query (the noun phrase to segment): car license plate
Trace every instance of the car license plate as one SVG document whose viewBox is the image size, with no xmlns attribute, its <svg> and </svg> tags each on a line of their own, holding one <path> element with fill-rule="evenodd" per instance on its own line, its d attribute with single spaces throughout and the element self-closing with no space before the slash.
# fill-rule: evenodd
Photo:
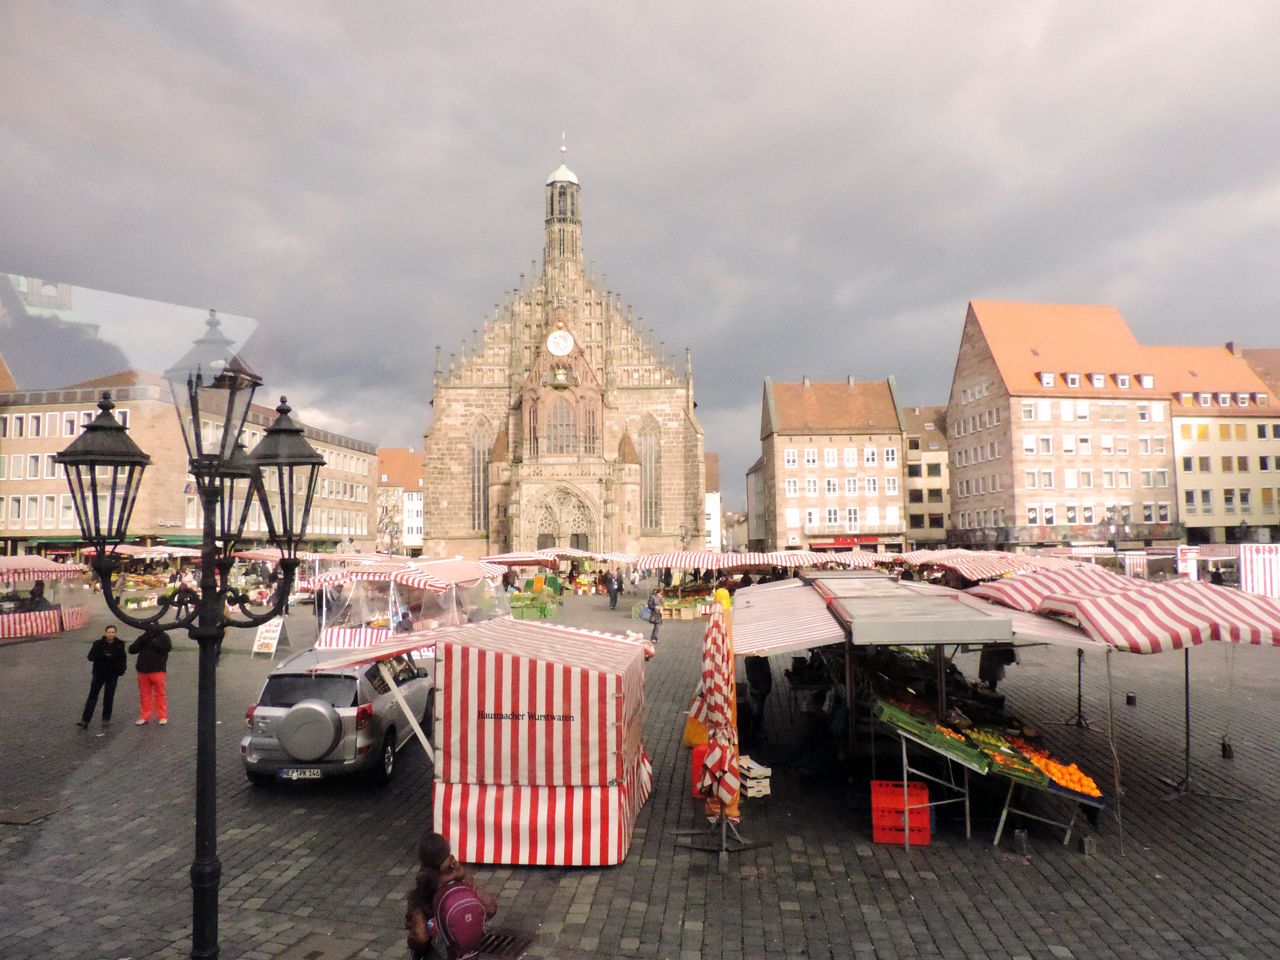
<svg viewBox="0 0 1280 960">
<path fill-rule="evenodd" d="M 279 774 L 281 778 L 290 780 L 317 779 L 321 779 L 321 770 L 316 768 L 288 768 L 279 770 Z"/>
</svg>

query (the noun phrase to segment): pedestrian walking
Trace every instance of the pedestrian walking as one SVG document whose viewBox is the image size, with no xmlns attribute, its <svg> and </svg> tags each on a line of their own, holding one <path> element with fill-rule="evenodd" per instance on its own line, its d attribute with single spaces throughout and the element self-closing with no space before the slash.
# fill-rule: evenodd
<svg viewBox="0 0 1280 960">
<path fill-rule="evenodd" d="M 109 725 L 112 716 L 115 690 L 118 680 L 127 670 L 127 656 L 123 641 L 119 639 L 115 626 L 108 626 L 101 637 L 93 643 L 86 658 L 92 663 L 91 683 L 81 719 L 76 724 L 83 729 L 87 728 L 95 712 L 99 695 L 103 695 L 102 725 Z"/>
<path fill-rule="evenodd" d="M 454 856 L 447 838 L 437 832 L 425 836 L 419 846 L 419 867 L 413 890 L 409 893 L 405 919 L 408 946 L 414 959 L 431 957 L 431 942 L 437 939 L 442 940 L 447 960 L 467 960 L 478 955 L 483 940 L 485 923 L 497 914 L 495 899 L 476 882 Z"/>
<path fill-rule="evenodd" d="M 135 725 L 146 725 L 154 713 L 160 726 L 168 724 L 166 682 L 167 660 L 172 648 L 171 639 L 165 631 L 152 628 L 143 632 L 128 648 L 128 652 L 136 654 L 135 666 L 138 682 L 140 702 L 140 713 Z"/>
<path fill-rule="evenodd" d="M 618 573 L 612 569 L 607 575 L 607 586 L 610 603 L 609 610 L 616 610 L 621 583 Z"/>
<path fill-rule="evenodd" d="M 663 617 L 663 610 L 662 606 L 663 592 L 661 588 L 655 588 L 649 596 L 647 603 L 649 611 L 649 621 L 652 625 L 651 642 L 659 642 L 659 632 Z"/>
</svg>

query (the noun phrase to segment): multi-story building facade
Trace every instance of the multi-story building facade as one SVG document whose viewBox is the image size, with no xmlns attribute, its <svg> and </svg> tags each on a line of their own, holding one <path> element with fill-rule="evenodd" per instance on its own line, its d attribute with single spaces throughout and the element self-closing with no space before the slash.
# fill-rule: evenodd
<svg viewBox="0 0 1280 960">
<path fill-rule="evenodd" d="M 563 164 L 546 181 L 543 265 L 539 274 L 521 282 L 457 360 L 437 361 L 432 402 L 433 422 L 425 438 L 426 487 L 432 492 L 426 507 L 426 554 L 469 556 L 562 545 L 594 550 L 648 553 L 701 542 L 704 511 L 703 433 L 695 414 L 692 366 L 688 353 L 680 371 L 662 344 L 640 330 L 618 296 L 587 273 L 582 245 L 581 192 L 578 177 Z"/>
<path fill-rule="evenodd" d="M 1276 405 L 1276 387 L 1261 377 L 1238 346 L 1229 342 L 1225 347 L 1157 347 L 1151 348 L 1164 362 L 1172 391 L 1173 439 L 1182 518 L 1190 544 L 1271 541 L 1280 535 L 1280 406 Z"/>
<path fill-rule="evenodd" d="M 0 391 L 0 552 L 12 554 L 71 548 L 80 541 L 78 527 L 64 475 L 53 459 L 97 413 L 96 404 L 105 390 L 116 405 L 115 413 L 152 462 L 144 474 L 130 528 L 130 537 L 147 544 L 198 545 L 201 537 L 200 507 L 193 480 L 187 473 L 186 454 L 168 384 L 158 375 L 130 371 L 54 390 Z M 375 446 L 305 426 L 306 437 L 324 457 L 308 529 L 310 549 L 351 549 L 372 552 L 376 527 Z M 270 407 L 256 405 L 250 410 L 245 430 L 245 445 L 252 449 L 276 414 Z M 265 540 L 265 526 L 255 507 L 249 519 L 246 541 Z M 222 428 L 217 418 L 205 421 L 202 428 L 211 436 Z"/>
<path fill-rule="evenodd" d="M 424 486 L 422 453 L 410 448 L 379 448 L 377 452 L 378 488 L 378 503 L 377 548 L 379 552 L 417 556 L 421 554 L 423 545 L 423 520 Z"/>
<path fill-rule="evenodd" d="M 1153 352 L 1136 341 L 1120 313 L 1112 307 L 982 301 L 973 301 L 968 308 L 948 404 L 947 422 L 951 461 L 951 542 L 961 544 L 1025 547 L 1054 544 L 1164 545 L 1180 542 L 1184 534 L 1178 511 L 1169 385 Z"/>
<path fill-rule="evenodd" d="M 856 548 L 875 550 L 901 550 L 904 542 L 903 433 L 891 381 L 857 381 L 851 376 L 845 381 L 819 382 L 808 379 L 790 383 L 765 380 L 761 432 L 762 456 L 748 473 L 749 515 L 755 507 L 760 513 L 760 546 L 767 550 L 796 549 L 837 550 Z"/>
<path fill-rule="evenodd" d="M 905 407 L 899 412 L 904 434 L 905 462 L 904 483 L 906 503 L 906 532 L 908 548 L 915 549 L 945 544 L 950 507 L 950 488 L 945 405 Z"/>
</svg>

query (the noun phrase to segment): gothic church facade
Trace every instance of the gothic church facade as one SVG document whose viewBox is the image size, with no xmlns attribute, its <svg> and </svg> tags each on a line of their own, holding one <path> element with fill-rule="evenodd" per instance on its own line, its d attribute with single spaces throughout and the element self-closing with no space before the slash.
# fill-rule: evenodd
<svg viewBox="0 0 1280 960">
<path fill-rule="evenodd" d="M 696 418 L 691 360 L 686 353 L 683 371 L 634 324 L 619 295 L 602 289 L 583 267 L 581 188 L 577 176 L 562 163 L 546 182 L 544 249 L 541 273 L 510 294 L 462 355 L 442 363 L 438 347 L 433 385 L 433 422 L 424 439 L 426 478 L 424 555 L 470 557 L 559 546 L 602 552 L 648 553 L 701 543 L 705 475 L 703 432 Z"/>
</svg>

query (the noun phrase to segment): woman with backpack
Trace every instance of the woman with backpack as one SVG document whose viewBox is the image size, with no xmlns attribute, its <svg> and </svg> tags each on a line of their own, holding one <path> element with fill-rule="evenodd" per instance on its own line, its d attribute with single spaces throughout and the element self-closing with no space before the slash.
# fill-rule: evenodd
<svg viewBox="0 0 1280 960">
<path fill-rule="evenodd" d="M 419 867 L 414 888 L 409 894 L 405 920 L 408 945 L 414 958 L 429 957 L 431 942 L 439 937 L 443 940 L 447 960 L 467 960 L 478 955 L 484 935 L 485 923 L 497 913 L 494 897 L 477 884 L 453 855 L 448 839 L 436 832 L 425 836 L 418 847 Z"/>
</svg>

